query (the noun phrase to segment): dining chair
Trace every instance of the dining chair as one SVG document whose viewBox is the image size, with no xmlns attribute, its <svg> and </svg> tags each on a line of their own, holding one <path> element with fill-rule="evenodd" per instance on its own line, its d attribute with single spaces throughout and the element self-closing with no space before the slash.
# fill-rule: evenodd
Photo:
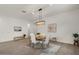
<svg viewBox="0 0 79 59">
<path fill-rule="evenodd" d="M 35 35 L 32 33 L 30 33 L 31 40 L 30 38 L 31 42 L 31 46 L 34 47 L 35 47 L 38 42 L 37 40 L 36 42 Z"/>
<path fill-rule="evenodd" d="M 43 43 L 43 48 L 45 48 L 49 46 L 49 36 L 47 34 L 45 41 Z"/>
</svg>

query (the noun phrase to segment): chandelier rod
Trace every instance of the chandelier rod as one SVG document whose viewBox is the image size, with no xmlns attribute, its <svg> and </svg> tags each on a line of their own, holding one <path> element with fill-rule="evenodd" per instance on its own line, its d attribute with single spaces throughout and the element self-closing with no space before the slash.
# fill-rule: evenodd
<svg viewBox="0 0 79 59">
<path fill-rule="evenodd" d="M 40 21 L 42 18 L 42 8 L 40 8 L 39 10 L 38 8 L 39 13 L 39 17 L 38 15 Z"/>
</svg>

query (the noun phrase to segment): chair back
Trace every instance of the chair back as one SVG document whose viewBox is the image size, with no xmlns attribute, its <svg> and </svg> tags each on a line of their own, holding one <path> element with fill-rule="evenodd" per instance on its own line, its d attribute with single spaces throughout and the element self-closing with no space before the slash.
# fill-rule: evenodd
<svg viewBox="0 0 79 59">
<path fill-rule="evenodd" d="M 46 36 L 45 42 L 43 43 L 48 44 L 49 42 L 49 36 Z"/>
<path fill-rule="evenodd" d="M 30 33 L 31 41 L 32 43 L 36 43 L 35 35 L 32 33 Z"/>
</svg>

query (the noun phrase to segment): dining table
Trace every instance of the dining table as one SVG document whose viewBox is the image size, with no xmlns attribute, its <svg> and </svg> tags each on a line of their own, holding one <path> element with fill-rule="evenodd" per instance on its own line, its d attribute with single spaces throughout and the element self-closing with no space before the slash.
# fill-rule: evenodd
<svg viewBox="0 0 79 59">
<path fill-rule="evenodd" d="M 43 49 L 43 42 L 45 41 L 46 37 L 44 34 L 36 34 L 35 36 L 36 40 L 36 42 L 37 40 Z"/>
</svg>

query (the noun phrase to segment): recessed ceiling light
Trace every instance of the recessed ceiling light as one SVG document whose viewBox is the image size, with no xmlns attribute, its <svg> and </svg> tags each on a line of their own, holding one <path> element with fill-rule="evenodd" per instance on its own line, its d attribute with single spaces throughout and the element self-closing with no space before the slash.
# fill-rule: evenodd
<svg viewBox="0 0 79 59">
<path fill-rule="evenodd" d="M 49 4 L 49 6 L 53 6 L 53 4 Z"/>
<path fill-rule="evenodd" d="M 22 10 L 22 13 L 26 13 L 26 11 L 24 10 Z"/>
</svg>

